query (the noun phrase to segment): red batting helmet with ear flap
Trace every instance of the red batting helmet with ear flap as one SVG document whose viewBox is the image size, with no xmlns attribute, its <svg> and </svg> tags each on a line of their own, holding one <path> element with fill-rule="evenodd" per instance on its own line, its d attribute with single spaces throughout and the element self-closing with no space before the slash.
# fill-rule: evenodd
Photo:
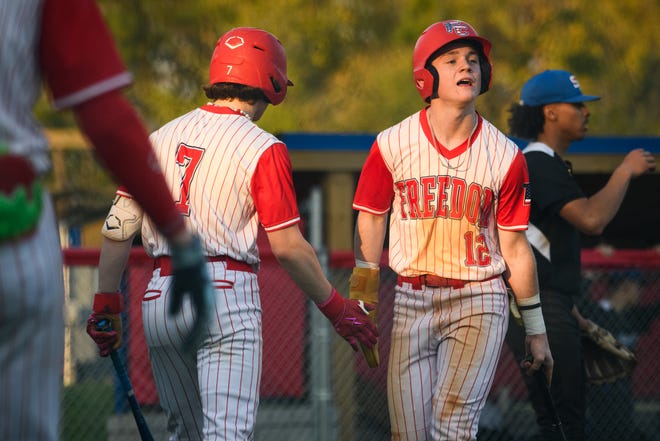
<svg viewBox="0 0 660 441">
<path fill-rule="evenodd" d="M 261 89 L 272 105 L 276 105 L 282 102 L 286 95 L 288 86 L 294 86 L 287 76 L 286 55 L 281 42 L 274 36 L 268 32 L 255 28 L 242 27 L 233 29 L 221 36 L 217 43 L 211 60 L 209 79 L 211 84 L 227 82 L 240 84 Z"/>
<path fill-rule="evenodd" d="M 480 62 L 482 76 L 480 94 L 485 92 L 490 88 L 492 65 L 490 59 L 491 42 L 479 36 L 472 26 L 461 20 L 447 20 L 435 23 L 422 32 L 415 45 L 413 56 L 413 72 L 415 84 L 423 100 L 427 102 L 432 98 L 437 96 L 437 74 L 430 64 L 430 57 L 447 44 L 462 39 L 474 41 L 481 47 Z"/>
</svg>

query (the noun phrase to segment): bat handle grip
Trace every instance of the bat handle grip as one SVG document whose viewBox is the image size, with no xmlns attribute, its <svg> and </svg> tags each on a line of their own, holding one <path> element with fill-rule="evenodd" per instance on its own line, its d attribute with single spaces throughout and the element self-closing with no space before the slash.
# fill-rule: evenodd
<svg viewBox="0 0 660 441">
<path fill-rule="evenodd" d="M 96 327 L 96 331 L 108 332 L 112 331 L 112 324 L 110 320 L 104 318 L 97 322 Z"/>
<path fill-rule="evenodd" d="M 562 423 L 553 399 L 551 389 L 544 372 L 541 368 L 533 374 L 538 387 L 542 389 L 543 396 L 546 406 L 549 410 L 551 412 L 553 421 L 552 423 L 554 430 L 559 434 L 561 441 L 566 441 L 567 439 L 562 426 Z"/>
</svg>

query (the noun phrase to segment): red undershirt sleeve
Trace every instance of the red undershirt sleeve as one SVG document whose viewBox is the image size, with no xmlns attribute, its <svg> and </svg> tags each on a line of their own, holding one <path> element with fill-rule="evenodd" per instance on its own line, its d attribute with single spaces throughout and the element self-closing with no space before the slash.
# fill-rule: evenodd
<svg viewBox="0 0 660 441">
<path fill-rule="evenodd" d="M 175 206 L 161 170 L 155 157 L 146 131 L 133 107 L 127 102 L 119 92 L 115 91 L 85 102 L 74 108 L 81 130 L 87 135 L 94 146 L 96 154 L 118 183 L 124 186 L 156 225 L 162 234 L 169 239 L 185 228 L 183 218 Z"/>
<path fill-rule="evenodd" d="M 39 47 L 39 60 L 56 108 L 72 108 L 81 130 L 89 139 L 98 158 L 117 182 L 125 187 L 166 237 L 170 238 L 185 228 L 183 219 L 176 208 L 149 141 L 148 134 L 135 110 L 121 93 L 121 88 L 130 84 L 131 78 L 122 61 L 111 34 L 96 3 L 90 0 L 44 0 Z"/>
<path fill-rule="evenodd" d="M 356 210 L 365 211 L 375 214 L 383 214 L 389 212 L 394 197 L 393 182 L 392 176 L 381 155 L 377 142 L 374 142 L 367 158 L 361 172 L 353 202 L 353 208 Z"/>
<path fill-rule="evenodd" d="M 258 216 L 261 224 L 267 232 L 279 230 L 298 223 L 300 218 L 296 200 L 296 195 L 292 177 L 292 168 L 287 148 L 283 143 L 275 143 L 262 154 L 258 162 L 251 183 L 251 190 Z"/>
<path fill-rule="evenodd" d="M 500 190 L 497 217 L 497 224 L 499 228 L 515 231 L 527 229 L 528 225 L 531 203 L 529 187 L 529 176 L 526 161 L 521 151 L 518 151 L 504 179 Z"/>
<path fill-rule="evenodd" d="M 44 77 L 52 96 L 55 107 L 59 109 L 68 108 L 112 90 L 127 86 L 131 83 L 131 76 L 124 65 L 112 36 L 95 1 L 87 0 L 44 0 L 41 30 L 39 44 L 39 60 Z"/>
</svg>

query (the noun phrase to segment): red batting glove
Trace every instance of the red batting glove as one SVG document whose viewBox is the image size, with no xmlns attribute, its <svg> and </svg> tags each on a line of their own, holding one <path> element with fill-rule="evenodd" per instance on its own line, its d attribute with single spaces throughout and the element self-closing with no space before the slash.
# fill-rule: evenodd
<svg viewBox="0 0 660 441">
<path fill-rule="evenodd" d="M 359 342 L 367 348 L 371 348 L 377 343 L 378 332 L 375 325 L 369 318 L 367 313 L 375 308 L 374 305 L 358 300 L 344 298 L 333 288 L 330 298 L 317 306 L 319 309 L 330 321 L 333 325 L 336 332 L 344 338 L 352 347 L 355 352 L 359 349 Z"/>
<path fill-rule="evenodd" d="M 122 338 L 122 323 L 120 315 L 123 309 L 123 294 L 119 293 L 97 293 L 94 298 L 93 311 L 87 319 L 87 332 L 97 345 L 101 357 L 107 357 L 112 351 L 117 349 L 121 346 Z"/>
</svg>

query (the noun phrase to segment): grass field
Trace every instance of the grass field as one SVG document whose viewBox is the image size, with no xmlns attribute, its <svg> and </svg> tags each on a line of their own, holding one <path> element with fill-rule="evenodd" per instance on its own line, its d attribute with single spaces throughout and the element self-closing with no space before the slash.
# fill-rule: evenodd
<svg viewBox="0 0 660 441">
<path fill-rule="evenodd" d="M 114 385 L 109 381 L 99 382 L 90 380 L 65 388 L 63 398 L 63 411 L 61 429 L 61 441 L 107 441 L 106 421 L 113 412 L 114 408 Z"/>
</svg>

